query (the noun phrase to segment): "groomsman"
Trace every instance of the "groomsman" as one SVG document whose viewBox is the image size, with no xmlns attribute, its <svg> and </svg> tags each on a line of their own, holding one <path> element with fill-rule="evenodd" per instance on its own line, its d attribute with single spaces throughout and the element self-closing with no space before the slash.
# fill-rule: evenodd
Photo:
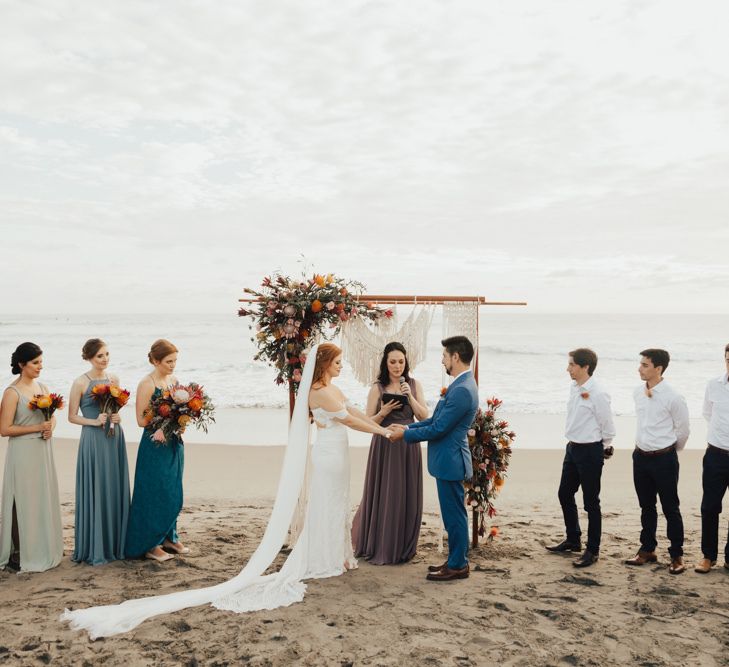
<svg viewBox="0 0 729 667">
<path fill-rule="evenodd" d="M 575 497 L 577 490 L 582 486 L 584 508 L 588 515 L 588 537 L 585 551 L 572 563 L 576 567 L 587 567 L 598 561 L 601 537 L 601 519 L 600 496 L 601 478 L 604 461 L 613 454 L 612 441 L 615 435 L 609 395 L 592 377 L 598 360 L 595 352 L 587 348 L 580 348 L 569 352 L 567 370 L 572 380 L 568 402 L 565 436 L 568 440 L 558 495 L 562 509 L 566 530 L 566 539 L 557 545 L 545 547 L 551 552 L 581 551 L 581 534 Z"/>
<path fill-rule="evenodd" d="M 625 561 L 628 565 L 638 566 L 658 560 L 655 551 L 657 545 L 656 534 L 657 524 L 656 495 L 660 498 L 662 510 L 667 522 L 667 535 L 670 542 L 669 553 L 672 559 L 668 570 L 672 574 L 679 574 L 685 571 L 683 556 L 684 531 L 678 494 L 679 465 L 677 452 L 685 447 L 689 434 L 689 417 L 685 399 L 666 383 L 663 377 L 670 360 L 669 352 L 661 349 L 647 349 L 641 352 L 639 374 L 643 382 L 634 392 L 637 421 L 636 445 L 633 455 L 633 471 L 634 485 L 641 509 L 641 546 L 636 556 Z"/>
<path fill-rule="evenodd" d="M 708 422 L 708 446 L 703 459 L 703 473 L 702 477 L 703 495 L 701 507 L 702 523 L 702 539 L 701 543 L 703 558 L 695 567 L 695 572 L 708 573 L 717 560 L 718 550 L 719 517 L 722 507 L 722 501 L 729 484 L 729 343 L 724 350 L 724 355 L 727 372 L 708 382 L 705 393 L 703 414 Z M 724 567 L 729 570 L 729 537 L 725 549 L 725 558 Z"/>
</svg>

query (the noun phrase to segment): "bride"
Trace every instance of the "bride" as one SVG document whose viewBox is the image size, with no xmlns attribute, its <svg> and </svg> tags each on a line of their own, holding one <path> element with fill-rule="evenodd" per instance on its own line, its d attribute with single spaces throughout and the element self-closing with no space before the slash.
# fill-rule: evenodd
<svg viewBox="0 0 729 667">
<path fill-rule="evenodd" d="M 235 578 L 216 586 L 127 601 L 120 604 L 65 611 L 61 619 L 69 622 L 73 629 L 86 629 L 92 639 L 126 632 L 153 616 L 207 603 L 217 608 L 242 612 L 286 606 L 303 599 L 306 585 L 302 580 L 335 576 L 356 567 L 350 535 L 349 459 L 346 427 L 391 438 L 392 434 L 351 405 L 332 381 L 341 372 L 342 350 L 332 343 L 324 343 L 313 348 L 306 361 L 291 422 L 288 441 L 276 498 L 269 522 L 261 542 L 245 567 Z M 312 449 L 310 482 L 302 529 L 293 549 L 279 572 L 267 575 L 263 574 L 276 557 L 284 542 L 304 483 L 307 454 L 310 411 L 318 427 L 317 439 Z"/>
</svg>

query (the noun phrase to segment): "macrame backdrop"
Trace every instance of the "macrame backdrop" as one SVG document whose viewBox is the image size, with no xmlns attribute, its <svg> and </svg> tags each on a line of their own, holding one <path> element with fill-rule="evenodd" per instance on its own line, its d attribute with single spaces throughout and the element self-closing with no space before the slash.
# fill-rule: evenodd
<svg viewBox="0 0 729 667">
<path fill-rule="evenodd" d="M 399 328 L 397 314 L 388 319 L 382 318 L 372 327 L 361 318 L 356 318 L 347 322 L 342 331 L 342 342 L 343 356 L 350 363 L 355 378 L 364 385 L 371 385 L 377 378 L 382 351 L 386 344 L 393 341 L 401 342 L 407 351 L 409 365 L 411 369 L 426 358 L 428 332 L 432 321 L 435 306 L 431 305 L 421 305 L 414 308 Z"/>
<path fill-rule="evenodd" d="M 447 302 L 443 304 L 443 339 L 453 336 L 460 335 L 467 336 L 474 346 L 474 357 L 471 364 L 472 370 L 475 366 L 478 354 L 478 322 L 479 306 L 477 302 Z"/>
</svg>

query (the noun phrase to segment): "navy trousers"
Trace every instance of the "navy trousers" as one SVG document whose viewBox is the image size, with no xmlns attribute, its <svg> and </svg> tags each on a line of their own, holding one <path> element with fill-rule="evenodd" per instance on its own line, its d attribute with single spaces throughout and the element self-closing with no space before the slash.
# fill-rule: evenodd
<svg viewBox="0 0 729 667">
<path fill-rule="evenodd" d="M 713 561 L 717 560 L 718 550 L 719 516 L 722 510 L 722 501 L 729 484 L 729 451 L 708 447 L 703 458 L 703 471 L 702 478 L 703 494 L 701 506 L 702 528 L 701 546 L 704 557 Z M 725 548 L 725 562 L 729 562 L 729 536 Z"/>
<path fill-rule="evenodd" d="M 582 540 L 575 495 L 581 485 L 582 488 L 584 508 L 588 516 L 588 530 L 587 549 L 595 555 L 599 554 L 601 538 L 601 511 L 600 500 L 601 478 L 604 463 L 603 442 L 598 442 L 581 444 L 569 443 L 566 448 L 558 496 L 562 508 L 566 531 L 566 538 L 569 542 L 577 544 Z"/>
<path fill-rule="evenodd" d="M 467 553 L 469 545 L 468 522 L 468 517 L 465 505 L 465 495 L 462 481 L 451 481 L 436 479 L 441 514 L 448 537 L 449 550 L 448 565 L 449 569 L 461 569 L 467 566 Z"/>
</svg>

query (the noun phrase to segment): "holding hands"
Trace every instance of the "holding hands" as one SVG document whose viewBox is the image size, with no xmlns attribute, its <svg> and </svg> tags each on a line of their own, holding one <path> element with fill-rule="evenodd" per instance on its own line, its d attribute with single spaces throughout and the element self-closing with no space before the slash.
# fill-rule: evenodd
<svg viewBox="0 0 729 667">
<path fill-rule="evenodd" d="M 401 424 L 391 424 L 388 428 L 391 432 L 391 437 L 388 438 L 391 442 L 400 440 L 404 437 L 404 433 L 407 427 Z"/>
</svg>

